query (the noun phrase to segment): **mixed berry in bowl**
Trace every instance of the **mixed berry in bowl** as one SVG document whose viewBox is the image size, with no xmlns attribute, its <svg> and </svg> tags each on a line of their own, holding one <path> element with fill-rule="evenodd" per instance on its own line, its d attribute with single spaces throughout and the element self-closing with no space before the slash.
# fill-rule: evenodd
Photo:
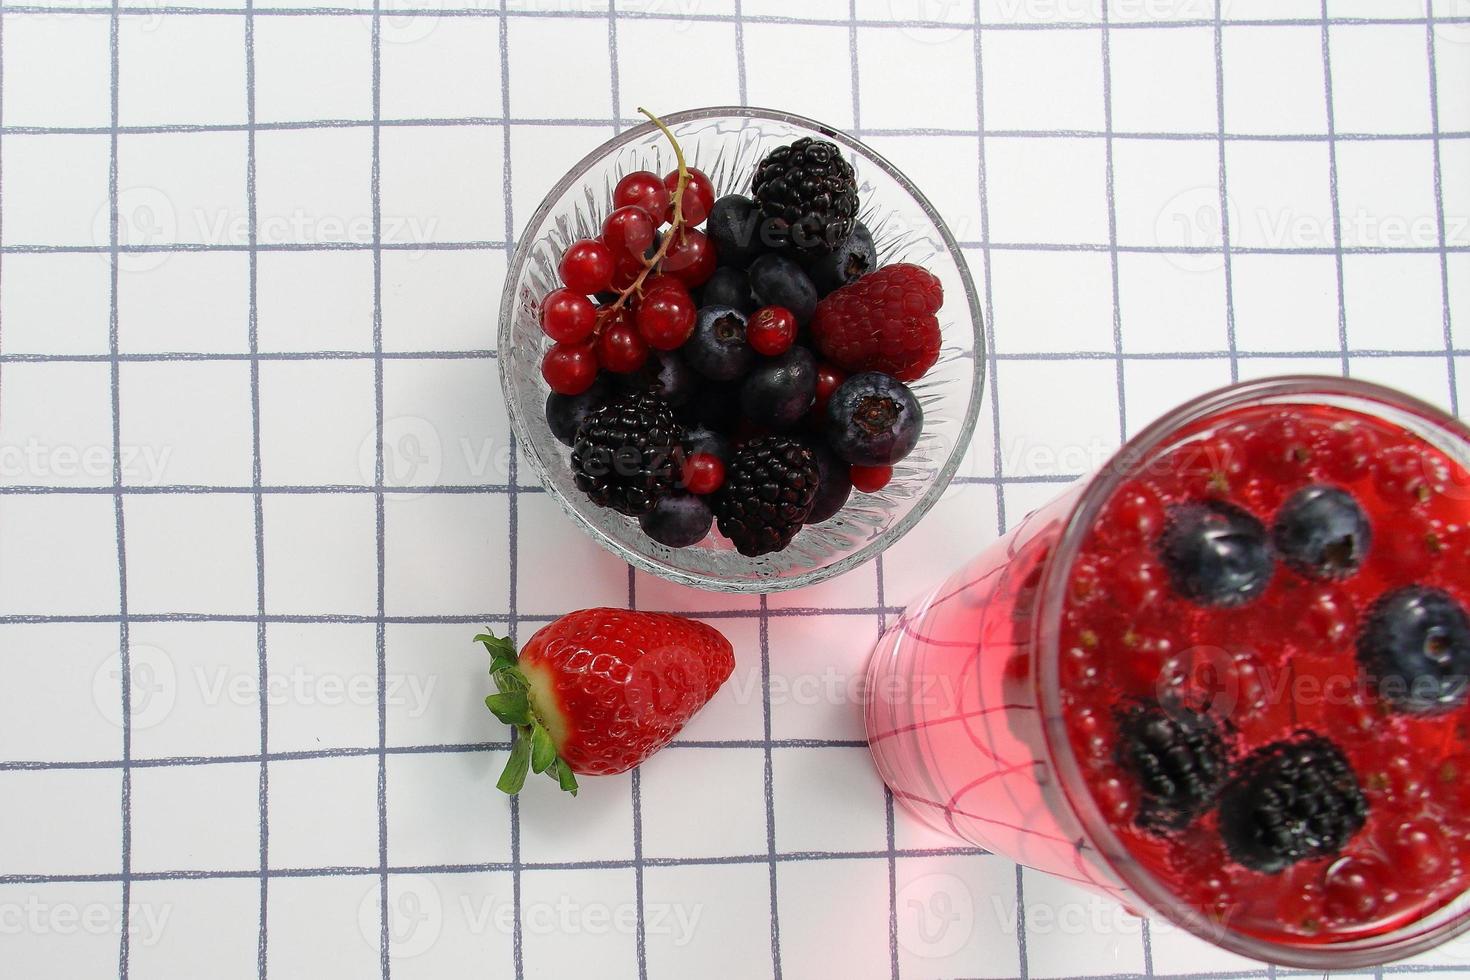
<svg viewBox="0 0 1470 980">
<path fill-rule="evenodd" d="M 885 162 L 843 134 L 794 117 L 742 109 L 694 111 L 627 133 L 587 159 L 547 198 L 516 254 L 503 307 L 500 368 L 516 431 L 534 468 L 565 509 L 614 552 L 667 578 L 717 589 L 751 591 L 797 587 L 844 570 L 878 553 L 927 511 L 959 462 L 978 411 L 980 359 L 976 297 L 957 249 L 930 206 Z"/>
<path fill-rule="evenodd" d="M 1442 911 L 1470 886 L 1470 473 L 1457 457 L 1403 425 L 1340 404 L 1286 401 L 1225 410 L 1185 427 L 1158 455 L 1112 490 L 1070 569 L 1058 645 L 1060 698 L 1069 744 L 1100 813 L 1131 857 L 1186 905 L 1232 931 L 1291 945 L 1352 943 L 1402 929 Z"/>
</svg>

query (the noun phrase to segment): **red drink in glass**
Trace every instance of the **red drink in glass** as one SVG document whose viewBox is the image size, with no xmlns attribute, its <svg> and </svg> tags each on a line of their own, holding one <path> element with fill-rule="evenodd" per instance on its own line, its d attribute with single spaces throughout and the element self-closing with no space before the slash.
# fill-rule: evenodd
<svg viewBox="0 0 1470 980">
<path fill-rule="evenodd" d="M 1237 386 L 1187 404 L 1139 435 L 1103 471 L 1030 516 L 908 610 L 880 642 L 871 663 L 867 723 L 874 759 L 897 799 L 935 828 L 1165 917 L 1234 952 L 1311 970 L 1357 967 L 1413 955 L 1470 928 L 1464 901 L 1470 872 L 1470 721 L 1465 676 L 1470 646 L 1470 431 L 1438 411 L 1390 390 L 1337 378 L 1283 378 Z"/>
</svg>

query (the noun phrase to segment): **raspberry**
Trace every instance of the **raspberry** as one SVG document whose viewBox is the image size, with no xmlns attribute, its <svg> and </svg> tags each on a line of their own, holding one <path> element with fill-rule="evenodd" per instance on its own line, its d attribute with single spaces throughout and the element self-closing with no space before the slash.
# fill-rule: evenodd
<svg viewBox="0 0 1470 980">
<path fill-rule="evenodd" d="M 942 287 L 938 279 L 917 265 L 898 263 L 878 270 L 830 294 L 819 303 L 810 327 L 817 345 L 826 357 L 848 371 L 881 371 L 906 382 L 922 377 L 938 359 L 941 341 L 940 328 L 935 314 L 943 303 Z"/>
</svg>

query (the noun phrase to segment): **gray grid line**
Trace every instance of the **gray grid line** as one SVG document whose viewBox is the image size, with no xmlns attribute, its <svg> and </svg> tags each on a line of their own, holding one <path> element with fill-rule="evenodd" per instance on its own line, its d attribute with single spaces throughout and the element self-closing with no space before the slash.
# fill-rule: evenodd
<svg viewBox="0 0 1470 980">
<path fill-rule="evenodd" d="M 1216 0 L 1213 33 L 1214 72 L 1219 166 L 1219 212 L 1223 269 L 1226 330 L 1231 383 L 1239 382 L 1239 363 L 1235 316 L 1233 268 L 1231 249 L 1230 201 L 1228 192 L 1226 116 L 1224 92 L 1223 15 L 1224 0 Z"/>
<path fill-rule="evenodd" d="M 1470 244 L 1406 246 L 1316 246 L 1276 247 L 1231 245 L 1230 254 L 1267 256 L 1286 255 L 1433 255 L 1470 253 Z M 987 242 L 976 240 L 956 240 L 961 249 L 986 249 L 1015 252 L 1108 252 L 1107 243 L 1016 242 Z M 118 245 L 118 254 L 162 254 L 207 252 L 246 253 L 249 247 L 241 244 L 172 243 L 168 244 Z M 377 248 L 386 252 L 510 250 L 508 243 L 488 241 L 451 242 L 382 242 Z M 314 243 L 260 243 L 258 252 L 308 252 L 373 251 L 373 243 L 344 242 Z M 0 254 L 85 254 L 110 255 L 113 249 L 104 245 L 12 245 L 0 248 Z M 1214 255 L 1221 250 L 1215 246 L 1173 246 L 1121 244 L 1116 249 L 1124 254 L 1177 255 Z M 966 132 L 960 135 L 978 137 L 983 134 Z M 394 352 L 385 352 L 385 356 L 394 356 Z"/>
<path fill-rule="evenodd" d="M 772 704 L 770 694 L 771 669 L 769 635 L 769 608 L 767 594 L 759 594 L 758 634 L 759 640 L 763 721 L 763 764 L 764 796 L 770 905 L 771 945 L 773 980 L 781 980 L 782 968 L 778 895 L 777 850 L 775 840 L 774 787 L 774 771 L 772 737 Z"/>
<path fill-rule="evenodd" d="M 1441 288 L 1443 307 L 1443 323 L 1451 414 L 1459 416 L 1459 401 L 1456 363 L 1454 354 L 1452 313 L 1448 255 L 1442 255 L 1440 259 Z M 1426 43 L 1429 77 L 1429 98 L 1432 134 L 1438 134 L 1440 127 L 1439 82 L 1434 8 L 1434 0 L 1425 0 L 1426 22 Z M 1436 215 L 1438 242 L 1444 244 L 1447 240 L 1446 218 L 1443 187 L 1442 146 L 1440 139 L 1436 137 L 1431 142 L 1433 165 L 1433 187 Z"/>
<path fill-rule="evenodd" d="M 163 768 L 177 766 L 200 766 L 245 763 L 293 761 L 373 756 L 381 752 L 377 746 L 281 751 L 242 755 L 147 757 L 131 759 L 126 763 L 132 768 Z M 390 755 L 455 754 L 508 751 L 514 745 L 510 740 L 488 742 L 390 746 L 380 750 Z M 47 771 L 120 769 L 125 764 L 120 760 L 51 761 L 11 761 L 0 762 L 0 771 Z M 668 744 L 667 748 L 709 750 L 732 749 L 762 749 L 768 743 L 763 739 L 691 740 L 679 739 Z M 804 738 L 770 739 L 772 749 L 866 748 L 865 740 Z"/>
<path fill-rule="evenodd" d="M 839 860 L 856 861 L 881 861 L 887 858 L 887 850 L 817 851 L 779 852 L 773 856 L 765 853 L 696 857 L 646 857 L 643 862 L 648 867 L 707 867 L 737 865 L 763 865 L 773 861 L 782 864 Z M 499 862 L 390 866 L 389 875 L 474 874 L 490 871 L 629 870 L 635 865 L 630 858 L 556 862 Z M 136 873 L 132 876 L 135 881 L 254 879 L 259 873 L 252 869 L 181 869 Z M 272 868 L 269 874 L 272 879 L 332 877 L 336 876 L 375 877 L 382 873 L 378 866 L 330 866 L 326 867 Z M 0 885 L 15 884 L 99 883 L 119 881 L 120 876 L 114 873 L 89 874 L 88 873 L 53 875 L 0 875 Z M 899 858 L 963 857 L 983 856 L 986 852 L 966 847 L 901 849 L 898 853 Z"/>
<path fill-rule="evenodd" d="M 1002 427 L 1000 413 L 999 375 L 992 279 L 992 246 L 986 244 L 981 251 L 983 274 L 983 319 L 988 329 L 986 349 L 992 431 L 992 467 L 997 480 L 995 491 L 997 534 L 1003 536 L 1007 530 L 1007 513 L 1005 495 Z M 983 241 L 990 242 L 986 121 L 984 105 L 984 69 L 980 0 L 975 0 L 975 25 L 973 51 L 975 69 L 978 145 L 977 161 L 980 233 Z M 1029 965 L 1023 866 L 1016 864 L 1015 870 L 1016 938 L 1019 974 L 1022 980 L 1028 979 Z"/>
<path fill-rule="evenodd" d="M 116 549 L 119 586 L 119 673 L 122 699 L 121 892 L 120 930 L 118 964 L 120 980 L 128 980 L 130 963 L 131 849 L 131 702 L 132 676 L 127 594 L 124 497 L 118 494 L 113 497 L 116 528 Z M 110 369 L 113 449 L 113 484 L 122 485 L 121 466 L 120 365 L 115 359 L 119 349 L 119 285 L 120 257 L 116 250 L 119 242 L 119 137 L 110 137 L 108 192 L 109 240 L 111 248 L 109 271 L 109 350 L 113 358 Z M 120 65 L 120 21 L 118 15 L 118 0 L 113 0 L 109 28 L 110 112 L 113 126 L 119 119 Z"/>
<path fill-rule="evenodd" d="M 378 127 L 395 128 L 524 127 L 605 129 L 610 121 L 626 127 L 642 124 L 641 117 L 604 118 L 584 117 L 521 117 L 504 114 L 488 116 L 424 117 L 394 117 L 377 121 Z M 112 126 L 66 126 L 16 125 L 0 127 L 0 136 L 108 136 L 112 135 L 139 136 L 248 132 L 252 127 L 243 122 L 140 124 Z M 999 139 L 1107 139 L 1149 142 L 1212 142 L 1219 137 L 1215 132 L 1134 130 L 1109 132 L 1088 128 L 1000 128 L 987 131 L 989 136 Z M 1377 133 L 1373 132 L 1325 133 L 1226 133 L 1227 139 L 1237 142 L 1292 143 L 1345 142 L 1420 142 L 1470 139 L 1470 129 L 1440 132 Z M 323 129 L 366 129 L 374 126 L 374 120 L 343 117 L 258 122 L 254 131 L 296 132 Z M 974 136 L 976 132 L 964 128 L 931 126 L 927 127 L 855 127 L 847 131 L 857 137 L 950 136 Z M 1113 23 L 1112 31 L 1126 26 Z M 252 16 L 266 13 L 256 8 Z M 1433 23 L 1445 23 L 1442 17 Z"/>
<path fill-rule="evenodd" d="M 519 558 L 518 454 L 516 434 L 511 430 L 509 463 L 508 530 L 509 569 L 507 630 L 512 642 L 520 641 L 519 625 L 523 617 L 518 610 Z M 509 805 L 513 919 L 512 950 L 515 980 L 524 979 L 524 940 L 522 918 L 522 864 L 519 796 L 510 796 Z M 508 249 L 513 249 L 515 238 L 513 211 L 511 133 L 509 126 L 502 132 L 502 164 L 503 230 Z M 511 111 L 509 56 L 509 21 L 502 16 L 497 34 L 502 107 L 502 113 L 509 118 Z M 512 729 L 510 738 L 515 739 L 517 733 Z"/>
<path fill-rule="evenodd" d="M 381 140 L 382 72 L 381 0 L 373 0 L 370 43 L 371 61 L 371 102 L 373 119 L 370 168 L 370 195 L 372 220 L 373 268 L 372 317 L 374 354 L 374 380 L 375 414 L 374 484 L 379 488 L 384 484 L 385 462 L 385 415 L 383 343 L 383 296 L 381 170 L 382 161 Z M 386 612 L 386 525 L 385 496 L 380 490 L 374 493 L 377 607 L 379 621 L 376 626 L 378 755 L 377 790 L 378 849 L 379 855 L 380 967 L 383 980 L 388 980 L 391 972 L 391 939 L 388 868 L 387 761 L 386 746 L 387 711 L 386 624 L 382 618 Z"/>
<path fill-rule="evenodd" d="M 1221 359 L 1253 359 L 1258 360 L 1342 357 L 1341 348 L 1319 349 L 1135 351 L 1100 350 L 999 352 L 993 355 L 1000 361 L 1027 362 L 1094 360 L 1182 361 Z M 379 360 L 373 352 L 338 352 L 297 352 L 289 354 L 203 353 L 120 354 L 115 358 L 108 354 L 0 354 L 0 364 L 11 363 L 152 363 L 172 361 L 255 361 Z M 1353 358 L 1438 358 L 1470 355 L 1470 347 L 1434 348 L 1425 349 L 1349 348 L 1347 352 Z M 495 360 L 495 352 L 482 351 L 383 353 L 380 360 Z M 350 492 L 374 488 L 356 484 L 265 486 L 265 492 Z M 451 488 L 476 486 L 452 484 L 422 487 L 384 485 L 385 493 L 457 492 Z M 252 488 L 232 488 L 221 484 L 220 491 L 249 492 Z M 148 492 L 148 486 L 127 486 L 128 492 Z M 539 492 L 540 487 L 520 487 L 517 492 Z M 88 488 L 61 488 L 84 493 Z M 183 484 L 179 487 L 206 487 L 199 484 Z M 487 484 L 484 489 L 492 489 L 497 485 Z"/>
<path fill-rule="evenodd" d="M 1339 189 L 1338 159 L 1335 137 L 1335 110 L 1332 77 L 1330 30 L 1326 0 L 1321 0 L 1321 39 L 1328 138 L 1329 190 L 1331 204 L 1337 297 L 1339 342 L 1341 347 L 1341 371 L 1344 377 L 1350 375 L 1349 342 L 1347 327 L 1342 226 Z"/>
<path fill-rule="evenodd" d="M 930 29 L 958 30 L 977 27 L 977 21 L 959 22 L 922 19 L 801 18 L 776 15 L 745 15 L 746 22 L 766 24 L 843 27 L 855 24 L 865 29 L 893 30 Z M 607 16 L 597 9 L 509 10 L 488 6 L 434 9 L 426 8 L 400 12 L 405 16 L 432 18 L 464 18 L 597 20 Z M 124 16 L 238 16 L 244 14 L 244 7 L 166 6 L 128 6 L 119 8 Z M 986 31 L 1014 31 L 1100 30 L 1101 20 L 1053 21 L 996 21 L 983 24 Z M 677 23 L 684 22 L 732 23 L 735 19 L 733 14 L 620 10 L 616 14 L 622 19 Z M 273 16 L 363 16 L 369 13 L 369 7 L 301 7 L 277 6 L 258 8 L 257 14 Z M 1329 18 L 1327 22 L 1335 26 L 1422 26 L 1427 18 L 1395 16 L 1379 18 L 1356 16 Z M 1213 26 L 1210 19 L 1196 19 L 1123 21 L 1113 25 L 1114 29 L 1183 29 Z M 24 14 L 97 14 L 105 12 L 106 7 L 18 4 L 6 11 Z M 1318 22 L 1315 18 L 1244 18 L 1227 21 L 1229 27 L 1309 26 Z M 1439 23 L 1470 23 L 1470 16 L 1436 17 Z"/>
<path fill-rule="evenodd" d="M 1124 348 L 1123 338 L 1118 244 L 1114 141 L 1112 136 L 1113 120 L 1111 29 L 1108 2 L 1101 3 L 1102 28 L 1100 32 L 1103 110 L 1106 137 L 1104 143 L 1105 189 L 1109 244 L 1109 258 L 1112 296 L 1113 342 L 1117 357 L 1115 365 L 1119 444 L 1126 443 L 1129 435 L 1125 381 L 1125 363 L 1121 355 Z M 1146 975 L 1152 977 L 1154 971 L 1149 921 L 1146 917 L 1141 919 L 1140 937 Z"/>
<path fill-rule="evenodd" d="M 252 486 L 257 599 L 257 646 L 260 732 L 259 815 L 259 855 L 260 863 L 259 916 L 257 936 L 257 971 L 259 980 L 266 980 L 268 972 L 269 838 L 269 707 L 266 691 L 269 671 L 265 596 L 264 503 L 261 491 L 262 473 L 260 390 L 260 364 L 258 356 L 252 356 L 250 363 L 252 441 Z M 247 10 L 244 26 L 247 122 L 252 126 L 247 132 L 246 186 L 248 243 L 252 246 L 248 259 L 248 344 L 251 355 L 258 355 L 258 254 L 253 248 L 258 242 L 258 205 L 256 175 L 257 138 L 253 126 L 256 114 L 254 15 Z"/>
<path fill-rule="evenodd" d="M 1104 2 L 1101 6 L 1103 28 L 1100 32 L 1104 129 L 1105 194 L 1108 231 L 1108 246 L 1112 299 L 1112 336 L 1116 360 L 1115 370 L 1118 406 L 1119 444 L 1126 441 L 1128 435 L 1124 367 L 1122 356 L 1123 344 L 1116 199 L 1114 141 L 1111 135 L 1113 116 L 1112 97 L 1111 50 L 1108 4 Z"/>
</svg>

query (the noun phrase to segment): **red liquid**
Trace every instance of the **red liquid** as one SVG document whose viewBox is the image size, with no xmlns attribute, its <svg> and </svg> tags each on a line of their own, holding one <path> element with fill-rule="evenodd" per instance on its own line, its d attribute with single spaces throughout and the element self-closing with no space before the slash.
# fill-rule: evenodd
<svg viewBox="0 0 1470 980">
<path fill-rule="evenodd" d="M 1115 868 L 1132 866 L 1166 886 L 1186 916 L 1191 908 L 1222 930 L 1291 945 L 1340 942 L 1385 933 L 1427 916 L 1465 891 L 1470 864 L 1470 708 L 1425 718 L 1390 711 L 1360 678 L 1354 643 L 1363 614 L 1383 592 L 1409 584 L 1436 586 L 1470 608 L 1470 472 L 1402 429 L 1366 415 L 1315 404 L 1236 409 L 1184 429 L 1108 502 L 1074 563 L 1059 639 L 1062 705 L 1068 737 L 1093 799 L 1127 852 L 1103 858 L 1065 797 L 1045 739 L 1034 679 L 1037 593 L 1047 561 L 1084 489 L 1074 490 L 1036 514 L 913 607 L 880 644 L 872 663 L 869 732 L 878 766 L 898 798 L 931 824 L 1039 869 L 1071 878 L 1138 904 Z M 1213 809 L 1181 831 L 1160 836 L 1135 825 L 1140 795 L 1133 777 L 1116 763 L 1116 706 L 1162 696 L 1202 705 L 1235 730 L 1232 759 L 1306 729 L 1331 739 L 1350 761 L 1370 807 L 1368 821 L 1336 856 L 1301 861 L 1275 875 L 1253 872 L 1228 858 Z M 1290 493 L 1315 482 L 1350 490 L 1374 522 L 1374 544 L 1362 569 L 1343 582 L 1314 583 L 1279 564 L 1267 592 L 1241 609 L 1203 609 L 1172 593 L 1154 546 L 1168 504 L 1219 498 L 1247 509 L 1269 527 L 1277 507 Z M 1406 474 L 1381 463 L 1403 445 L 1430 463 Z M 1341 886 L 1354 870 L 1369 875 L 1368 887 Z"/>
</svg>

